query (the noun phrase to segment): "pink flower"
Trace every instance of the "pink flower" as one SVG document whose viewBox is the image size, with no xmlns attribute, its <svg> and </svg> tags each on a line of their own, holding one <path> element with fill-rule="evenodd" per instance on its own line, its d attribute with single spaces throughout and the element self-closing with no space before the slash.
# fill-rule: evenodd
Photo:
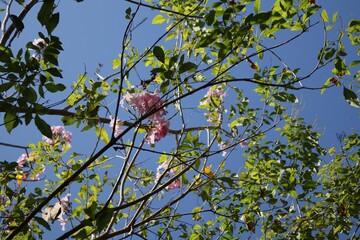
<svg viewBox="0 0 360 240">
<path fill-rule="evenodd" d="M 47 143 L 51 145 L 53 145 L 58 142 L 63 143 L 64 143 L 70 147 L 71 147 L 72 133 L 68 131 L 66 131 L 64 126 L 53 126 L 51 127 L 52 135 L 52 139 L 50 139 L 45 136 L 43 136 L 43 140 Z"/>
<path fill-rule="evenodd" d="M 210 88 L 204 97 L 204 98 L 200 103 L 200 105 L 205 105 L 210 103 L 211 102 L 211 98 L 218 98 L 221 102 L 225 96 L 227 96 L 226 92 L 219 88 Z"/>
<path fill-rule="evenodd" d="M 60 199 L 59 203 L 61 207 L 61 211 L 57 219 L 59 221 L 62 228 L 62 231 L 65 231 L 65 226 L 66 224 L 69 220 L 69 218 L 65 219 L 64 220 L 63 215 L 65 215 L 69 212 L 69 208 L 71 204 L 69 200 L 69 198 L 71 195 L 72 194 L 67 194 L 62 198 Z"/>
<path fill-rule="evenodd" d="M 182 182 L 178 179 L 177 179 L 174 181 L 168 186 L 167 187 L 168 190 L 172 190 L 177 188 L 181 188 L 182 186 Z"/>
<path fill-rule="evenodd" d="M 148 134 L 148 137 L 144 140 L 149 144 L 153 144 L 158 141 L 162 138 L 166 136 L 168 132 L 169 128 L 170 122 L 165 120 L 162 118 L 155 122 L 155 126 L 152 127 L 147 134 Z"/>
<path fill-rule="evenodd" d="M 121 103 L 123 104 L 124 102 L 125 101 L 129 103 L 132 107 L 142 115 L 147 113 L 151 111 L 155 111 L 156 109 L 156 112 L 152 114 L 149 118 L 150 120 L 155 121 L 156 121 L 162 118 L 162 116 L 166 115 L 167 111 L 162 107 L 164 101 L 160 99 L 159 94 L 159 90 L 157 90 L 153 93 L 150 93 L 146 90 L 142 91 L 144 92 L 139 93 L 129 94 L 130 93 L 125 94 Z"/>
<path fill-rule="evenodd" d="M 168 132 L 170 123 L 163 118 L 168 112 L 161 106 L 165 103 L 159 96 L 160 91 L 157 89 L 153 94 L 145 90 L 140 93 L 136 93 L 130 94 L 131 93 L 126 93 L 120 103 L 123 107 L 124 102 L 126 102 L 142 115 L 155 111 L 148 117 L 151 122 L 151 127 L 147 134 L 145 141 L 149 144 L 153 144 L 158 141 L 162 138 L 166 136 Z M 112 121 L 110 124 L 114 124 Z"/>
<path fill-rule="evenodd" d="M 37 47 L 39 50 L 39 51 L 47 47 L 48 45 L 44 39 L 40 38 L 37 38 L 39 39 L 35 39 L 33 42 L 33 45 Z"/>
<path fill-rule="evenodd" d="M 66 194 L 65 196 L 60 199 L 60 202 L 63 212 L 66 213 L 70 210 L 69 209 L 70 204 L 69 197 L 72 195 L 70 194 Z"/>
<path fill-rule="evenodd" d="M 165 161 L 165 162 L 158 166 L 156 174 L 156 181 L 159 181 L 160 177 L 164 174 L 164 172 L 168 170 L 169 166 L 169 161 Z M 180 188 L 182 187 L 182 183 L 180 179 L 175 179 L 171 184 L 166 187 L 167 190 L 172 190 L 176 188 Z M 172 168 L 166 174 L 166 176 L 171 178 L 172 177 L 176 175 L 176 170 Z"/>
<path fill-rule="evenodd" d="M 27 154 L 23 154 L 18 158 L 17 162 L 18 164 L 18 168 L 22 169 L 23 168 L 28 167 L 27 159 L 27 157 L 28 159 Z"/>
<path fill-rule="evenodd" d="M 241 140 L 240 143 L 239 143 L 242 148 L 245 148 L 247 143 L 246 142 L 245 140 Z"/>
<path fill-rule="evenodd" d="M 114 135 L 115 137 L 119 136 L 122 131 L 121 127 L 122 125 L 122 123 L 118 120 L 120 119 L 116 119 L 116 122 L 115 119 L 114 120 L 110 114 L 110 128 L 113 129 L 115 123 L 115 130 Z"/>
</svg>

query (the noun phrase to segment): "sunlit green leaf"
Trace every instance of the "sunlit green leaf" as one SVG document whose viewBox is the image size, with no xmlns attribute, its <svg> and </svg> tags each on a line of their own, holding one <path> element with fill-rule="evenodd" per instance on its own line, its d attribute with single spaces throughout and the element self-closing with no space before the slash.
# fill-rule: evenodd
<svg viewBox="0 0 360 240">
<path fill-rule="evenodd" d="M 160 14 L 159 14 L 155 16 L 152 21 L 152 24 L 161 24 L 167 19 L 164 17 Z"/>
<path fill-rule="evenodd" d="M 321 14 L 321 18 L 322 16 L 323 21 L 328 22 L 329 22 L 328 14 L 327 13 L 325 9 L 324 8 Z"/>
<path fill-rule="evenodd" d="M 254 12 L 257 14 L 259 12 L 261 3 L 261 0 L 255 0 L 254 5 Z"/>
<path fill-rule="evenodd" d="M 106 144 L 109 143 L 110 140 L 109 139 L 108 135 L 106 131 L 103 127 L 96 126 L 95 131 L 96 135 Z"/>
</svg>

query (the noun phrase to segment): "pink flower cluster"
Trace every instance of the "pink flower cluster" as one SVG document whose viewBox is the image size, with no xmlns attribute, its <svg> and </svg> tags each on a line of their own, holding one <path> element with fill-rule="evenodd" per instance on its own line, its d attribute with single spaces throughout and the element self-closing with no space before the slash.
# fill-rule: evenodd
<svg viewBox="0 0 360 240">
<path fill-rule="evenodd" d="M 144 140 L 149 144 L 153 144 L 161 139 L 167 135 L 169 128 L 170 122 L 165 120 L 164 116 L 168 113 L 162 106 L 164 102 L 159 96 L 160 91 L 158 89 L 153 93 L 151 93 L 146 90 L 142 91 L 144 92 L 131 94 L 126 92 L 121 102 L 122 107 L 125 101 L 131 106 L 138 112 L 142 115 L 146 114 L 153 111 L 153 113 L 148 117 L 151 122 L 151 128 L 148 132 L 148 137 Z"/>
<path fill-rule="evenodd" d="M 50 139 L 45 136 L 43 136 L 43 140 L 47 143 L 51 145 L 53 145 L 58 142 L 63 143 L 64 143 L 69 147 L 71 147 L 72 133 L 68 131 L 66 131 L 64 126 L 53 126 L 51 127 L 52 135 L 52 139 Z"/>
<path fill-rule="evenodd" d="M 162 106 L 164 102 L 164 101 L 160 99 L 159 94 L 159 90 L 157 90 L 153 93 L 149 93 L 146 89 L 144 91 L 140 93 L 136 93 L 132 94 L 128 93 L 126 94 L 121 102 L 122 106 L 124 102 L 124 101 L 128 102 L 133 108 L 141 114 L 143 115 L 151 111 L 156 111 L 148 118 L 152 121 L 157 121 L 162 119 L 167 113 L 167 112 Z"/>
<path fill-rule="evenodd" d="M 36 59 L 38 61 L 44 60 L 43 59 L 43 53 L 46 48 L 48 45 L 44 39 L 40 38 L 36 39 L 35 39 L 32 44 L 38 49 L 35 49 L 36 53 L 37 54 L 33 54 L 32 57 Z"/>
<path fill-rule="evenodd" d="M 18 158 L 17 163 L 18 164 L 17 168 L 19 171 L 17 176 L 16 177 L 17 180 L 20 185 L 22 181 L 39 181 L 40 179 L 40 175 L 44 173 L 45 171 L 45 166 L 42 166 L 42 171 L 37 174 L 33 177 L 29 177 L 33 169 L 33 166 L 30 164 L 36 156 L 34 153 L 30 153 L 29 157 L 27 154 L 23 154 Z M 25 170 L 25 168 L 28 168 L 28 170 Z"/>
<path fill-rule="evenodd" d="M 28 156 L 27 154 L 23 154 L 18 158 L 17 162 L 18 164 L 18 168 L 21 169 L 29 166 L 28 163 L 27 158 L 28 160 Z"/>
<path fill-rule="evenodd" d="M 169 128 L 170 122 L 165 120 L 166 119 L 161 119 L 158 121 L 154 121 L 151 128 L 148 133 L 148 137 L 144 140 L 149 144 L 153 144 L 158 141 L 162 138 L 166 136 L 168 132 Z"/>
<path fill-rule="evenodd" d="M 69 211 L 70 204 L 71 204 L 69 200 L 69 196 L 71 196 L 71 194 L 66 194 L 65 197 L 61 198 L 59 202 L 60 202 L 61 208 L 62 211 L 58 217 L 59 222 L 62 227 L 62 231 L 65 231 L 65 224 L 70 220 L 68 219 L 63 219 L 63 215 L 68 213 Z"/>
<path fill-rule="evenodd" d="M 200 103 L 200 105 L 205 105 L 211 103 L 211 98 L 216 98 L 222 101 L 225 96 L 227 96 L 226 92 L 225 92 L 220 88 L 210 88 L 204 97 L 204 98 Z"/>
<path fill-rule="evenodd" d="M 69 218 L 65 219 L 62 217 L 68 213 L 69 213 L 69 209 L 71 204 L 69 200 L 69 196 L 71 196 L 71 194 L 66 194 L 65 197 L 61 198 L 54 206 L 50 206 L 45 209 L 42 214 L 42 218 L 46 221 L 53 222 L 57 219 L 59 221 L 63 231 L 65 231 L 65 226 L 66 224 L 69 220 Z"/>
<path fill-rule="evenodd" d="M 169 161 L 165 161 L 165 162 L 158 166 L 156 174 L 156 181 L 159 181 L 160 178 L 169 167 Z M 182 187 L 182 183 L 180 179 L 175 179 L 171 184 L 166 187 L 166 189 L 171 190 Z M 172 167 L 169 171 L 169 173 L 167 174 L 170 178 L 174 176 L 176 173 L 176 169 L 175 171 Z"/>
</svg>

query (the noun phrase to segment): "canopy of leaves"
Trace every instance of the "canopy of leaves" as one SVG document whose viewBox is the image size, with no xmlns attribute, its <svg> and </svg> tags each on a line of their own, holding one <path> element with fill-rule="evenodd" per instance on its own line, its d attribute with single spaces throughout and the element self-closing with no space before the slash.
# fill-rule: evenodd
<svg viewBox="0 0 360 240">
<path fill-rule="evenodd" d="M 299 109 L 299 92 L 315 90 L 322 94 L 330 88 L 343 94 L 343 100 L 355 109 L 360 107 L 358 88 L 360 81 L 359 60 L 348 56 L 359 54 L 360 34 L 360 20 L 354 19 L 339 25 L 337 13 L 331 15 L 314 0 L 276 0 L 272 1 L 250 0 L 173 0 L 126 1 L 126 10 L 118 13 L 126 24 L 123 32 L 118 58 L 112 60 L 112 73 L 102 77 L 100 69 L 93 69 L 94 79 L 87 72 L 79 74 L 72 85 L 62 79 L 67 70 L 62 68 L 59 59 L 63 51 L 61 36 L 56 36 L 56 29 L 67 12 L 61 12 L 57 1 L 2 1 L 0 52 L 0 108 L 3 130 L 10 133 L 25 126 L 35 126 L 43 136 L 26 146 L 0 142 L 1 147 L 22 149 L 17 162 L 0 159 L 0 237 L 6 239 L 47 239 L 48 234 L 61 226 L 64 232 L 55 231 L 57 239 L 106 239 L 110 238 L 171 239 L 334 239 L 359 237 L 360 205 L 360 139 L 357 128 L 348 134 L 338 134 L 338 143 L 331 147 L 321 145 L 322 132 L 302 118 Z M 318 34 L 318 29 L 322 29 L 323 40 L 321 46 L 311 46 L 315 55 L 310 71 L 301 63 L 289 65 L 280 50 L 303 38 L 305 34 Z M 22 34 L 9 19 L 15 9 L 20 9 L 15 19 L 24 25 L 25 17 L 34 16 L 42 27 L 35 41 L 22 44 L 18 50 L 11 44 L 21 40 Z M 149 28 L 159 35 L 145 47 L 137 43 L 136 35 L 143 28 Z M 72 148 L 71 139 L 74 134 L 94 137 L 93 147 Z M 52 126 L 50 116 L 58 118 L 64 126 Z M 326 79 L 316 79 L 319 72 L 327 74 Z M 146 22 L 142 11 L 153 17 Z M 73 4 L 82 4 L 83 0 L 75 0 Z"/>
</svg>

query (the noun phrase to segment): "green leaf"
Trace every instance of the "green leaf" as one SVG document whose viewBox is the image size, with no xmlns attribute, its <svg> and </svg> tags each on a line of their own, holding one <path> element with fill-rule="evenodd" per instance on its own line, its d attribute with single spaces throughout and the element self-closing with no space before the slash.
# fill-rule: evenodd
<svg viewBox="0 0 360 240">
<path fill-rule="evenodd" d="M 37 115 L 35 117 L 35 124 L 40 132 L 45 136 L 51 139 L 52 138 L 52 134 L 51 127 L 42 119 Z"/>
<path fill-rule="evenodd" d="M 48 230 L 51 231 L 50 225 L 49 225 L 47 221 L 46 221 L 42 218 L 41 217 L 37 217 L 35 216 L 34 218 L 36 222 L 43 226 L 44 227 Z"/>
<path fill-rule="evenodd" d="M 335 23 L 336 23 L 337 18 L 338 14 L 337 10 L 333 15 L 332 18 L 332 22 Z"/>
<path fill-rule="evenodd" d="M 205 17 L 204 19 L 206 24 L 209 26 L 213 25 L 216 19 L 215 16 L 215 11 L 213 10 L 211 10 Z"/>
<path fill-rule="evenodd" d="M 97 216 L 96 221 L 97 231 L 100 233 L 107 225 L 111 220 L 113 216 L 113 212 L 115 212 L 111 209 L 107 209 Z"/>
<path fill-rule="evenodd" d="M 56 87 L 58 91 L 64 91 L 66 88 L 67 87 L 63 84 L 60 83 L 56 84 Z"/>
<path fill-rule="evenodd" d="M 168 41 L 174 38 L 177 34 L 176 32 L 172 32 L 166 36 L 166 41 Z"/>
<path fill-rule="evenodd" d="M 0 84 L 0 93 L 4 92 L 8 90 L 13 86 L 15 85 L 11 82 L 7 82 L 3 84 Z"/>
<path fill-rule="evenodd" d="M 360 107 L 360 102 L 356 94 L 357 93 L 355 93 L 349 89 L 348 89 L 345 87 L 344 86 L 343 93 L 344 97 L 347 102 L 352 106 L 358 108 Z"/>
<path fill-rule="evenodd" d="M 12 57 L 12 53 L 10 49 L 5 47 L 2 45 L 0 45 L 0 61 L 5 63 L 9 62 L 11 57 Z"/>
<path fill-rule="evenodd" d="M 39 22 L 40 22 L 42 26 L 46 26 L 50 19 L 54 8 L 54 0 L 47 0 L 49 1 L 44 1 L 38 13 L 37 18 Z"/>
<path fill-rule="evenodd" d="M 257 15 L 258 13 L 259 12 L 261 3 L 260 0 L 255 0 L 254 5 L 254 11 Z"/>
<path fill-rule="evenodd" d="M 155 16 L 152 21 L 152 24 L 161 24 L 167 19 L 164 17 L 160 14 L 159 14 Z"/>
<path fill-rule="evenodd" d="M 47 72 L 56 77 L 60 77 L 61 78 L 63 77 L 58 68 L 49 68 L 45 70 Z"/>
<path fill-rule="evenodd" d="M 321 89 L 321 96 L 327 88 L 328 86 L 331 82 L 332 78 L 328 78 L 324 84 Z"/>
<path fill-rule="evenodd" d="M 114 59 L 112 62 L 112 68 L 115 69 L 119 68 L 121 64 L 121 63 L 120 59 Z"/>
<path fill-rule="evenodd" d="M 96 126 L 95 132 L 98 137 L 107 144 L 109 143 L 109 139 L 108 135 L 106 131 L 103 127 Z"/>
<path fill-rule="evenodd" d="M 91 205 L 84 209 L 84 213 L 88 216 L 93 220 L 95 217 L 97 205 L 97 203 L 93 201 L 92 200 Z"/>
<path fill-rule="evenodd" d="M 22 93 L 22 94 L 26 100 L 30 103 L 35 103 L 37 99 L 37 95 L 36 91 L 32 88 L 28 87 L 30 88 L 26 88 Z"/>
<path fill-rule="evenodd" d="M 155 46 L 153 49 L 153 53 L 158 60 L 163 63 L 165 62 L 165 54 L 163 50 L 160 46 Z"/>
<path fill-rule="evenodd" d="M 328 14 L 327 13 L 325 9 L 324 8 L 321 14 L 321 16 L 324 22 L 329 22 Z"/>
<path fill-rule="evenodd" d="M 349 66 L 350 68 L 356 66 L 360 64 L 360 60 L 356 60 L 352 62 L 351 62 Z"/>
<path fill-rule="evenodd" d="M 258 56 L 262 61 L 264 54 L 263 49 L 260 45 L 256 45 L 256 51 L 258 52 Z"/>
<path fill-rule="evenodd" d="M 44 85 L 46 89 L 50 92 L 54 93 L 58 91 L 56 84 L 52 83 L 48 83 Z"/>
<path fill-rule="evenodd" d="M 269 12 L 263 12 L 255 15 L 251 17 L 249 17 L 250 23 L 253 24 L 258 24 L 265 23 L 272 17 L 272 13 L 271 11 Z"/>
<path fill-rule="evenodd" d="M 51 34 L 56 27 L 58 25 L 60 16 L 59 13 L 56 13 L 52 15 L 46 25 L 46 28 L 49 34 Z"/>
<path fill-rule="evenodd" d="M 280 92 L 273 95 L 273 97 L 279 101 L 285 102 L 289 102 L 296 103 L 298 101 L 295 95 L 293 94 L 288 93 L 284 92 Z"/>
<path fill-rule="evenodd" d="M 179 71 L 180 74 L 187 71 L 188 72 L 192 72 L 196 70 L 197 69 L 197 65 L 191 62 L 186 62 L 184 63 L 180 66 Z"/>
<path fill-rule="evenodd" d="M 164 94 L 167 92 L 170 82 L 169 80 L 165 80 L 167 81 L 163 81 L 160 86 L 160 91 Z"/>
<path fill-rule="evenodd" d="M 6 129 L 8 132 L 9 134 L 16 125 L 15 124 L 17 120 L 17 118 L 16 113 L 12 111 L 7 111 L 4 116 L 4 122 Z"/>
</svg>

